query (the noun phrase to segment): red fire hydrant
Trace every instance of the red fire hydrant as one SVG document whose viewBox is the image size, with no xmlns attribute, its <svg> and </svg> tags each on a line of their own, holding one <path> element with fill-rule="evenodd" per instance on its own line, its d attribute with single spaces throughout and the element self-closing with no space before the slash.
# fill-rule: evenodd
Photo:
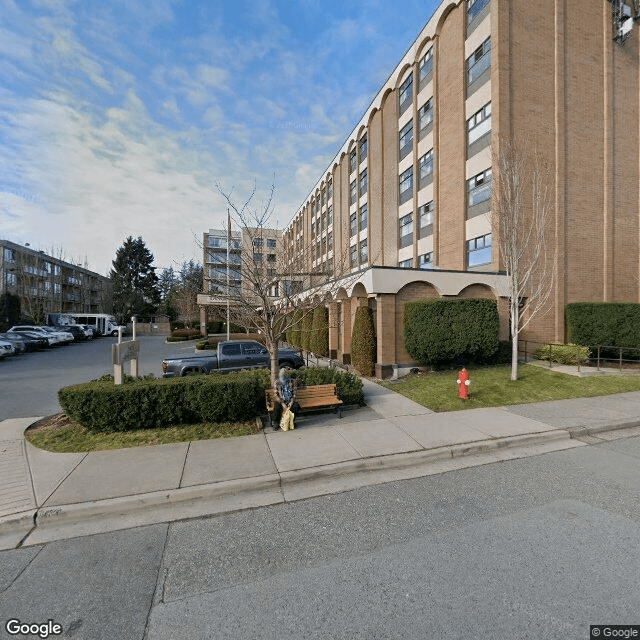
<svg viewBox="0 0 640 640">
<path fill-rule="evenodd" d="M 463 368 L 459 373 L 457 383 L 459 387 L 459 397 L 463 399 L 468 399 L 468 387 L 470 384 L 469 375 L 466 369 L 467 368 Z"/>
</svg>

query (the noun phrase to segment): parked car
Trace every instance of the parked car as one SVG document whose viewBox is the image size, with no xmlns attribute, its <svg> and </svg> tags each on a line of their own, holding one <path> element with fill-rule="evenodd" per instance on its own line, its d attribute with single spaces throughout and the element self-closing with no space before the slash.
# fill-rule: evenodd
<svg viewBox="0 0 640 640">
<path fill-rule="evenodd" d="M 46 331 L 52 334 L 60 336 L 60 342 L 65 345 L 74 341 L 74 335 L 70 332 L 65 329 L 51 327 L 47 326 L 41 327 Z"/>
<path fill-rule="evenodd" d="M 72 324 L 68 325 L 52 327 L 55 330 L 64 332 L 71 333 L 74 341 L 84 341 L 88 339 L 87 332 L 78 325 Z M 90 333 L 92 337 L 92 332 L 90 332 Z"/>
<path fill-rule="evenodd" d="M 32 325 L 17 325 L 8 330 L 11 333 L 20 333 L 29 332 L 47 340 L 49 346 L 51 346 L 62 343 L 64 339 L 61 335 L 47 331 L 43 327 Z"/>
<path fill-rule="evenodd" d="M 5 340 L 0 340 L 0 359 L 2 359 L 12 355 L 15 353 L 15 349 L 14 345 L 10 342 Z"/>
<path fill-rule="evenodd" d="M 213 354 L 171 358 L 165 358 L 162 363 L 163 377 L 167 378 L 187 375 L 195 373 L 230 372 L 248 369 L 270 367 L 271 358 L 268 350 L 261 344 L 255 341 L 247 341 L 232 340 L 218 342 L 217 352 Z M 298 368 L 304 365 L 304 360 L 298 351 L 282 347 L 279 351 L 279 367 Z"/>
<path fill-rule="evenodd" d="M 39 333 L 27 331 L 21 331 L 19 332 L 8 332 L 3 335 L 18 337 L 24 341 L 28 351 L 32 351 L 47 348 L 50 346 L 49 337 L 42 337 Z"/>
<path fill-rule="evenodd" d="M 12 343 L 15 350 L 15 354 L 19 354 L 23 353 L 27 351 L 27 343 L 25 338 L 17 334 L 4 333 L 0 333 L 0 340 Z"/>
</svg>

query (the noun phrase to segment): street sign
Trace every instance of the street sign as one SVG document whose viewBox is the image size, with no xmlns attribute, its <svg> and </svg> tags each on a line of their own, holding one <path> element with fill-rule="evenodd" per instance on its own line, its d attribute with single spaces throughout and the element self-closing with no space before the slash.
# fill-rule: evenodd
<svg viewBox="0 0 640 640">
<path fill-rule="evenodd" d="M 128 361 L 137 359 L 139 355 L 139 341 L 135 340 L 123 342 L 112 345 L 112 357 L 114 365 L 120 365 Z"/>
</svg>

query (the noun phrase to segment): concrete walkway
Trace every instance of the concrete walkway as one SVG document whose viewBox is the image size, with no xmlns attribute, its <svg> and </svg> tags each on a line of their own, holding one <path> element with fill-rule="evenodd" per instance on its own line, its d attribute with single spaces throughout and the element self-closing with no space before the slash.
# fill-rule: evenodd
<svg viewBox="0 0 640 640">
<path fill-rule="evenodd" d="M 296 431 L 284 432 L 266 429 L 260 435 L 77 454 L 56 454 L 36 449 L 23 438 L 24 429 L 39 418 L 15 419 L 0 422 L 0 550 L 151 523 L 170 521 L 280 503 L 370 485 L 443 472 L 640 434 L 640 392 L 598 397 L 443 413 L 436 413 L 372 382 L 364 381 L 366 407 L 345 410 L 341 421 L 333 412 L 300 417 Z"/>
</svg>

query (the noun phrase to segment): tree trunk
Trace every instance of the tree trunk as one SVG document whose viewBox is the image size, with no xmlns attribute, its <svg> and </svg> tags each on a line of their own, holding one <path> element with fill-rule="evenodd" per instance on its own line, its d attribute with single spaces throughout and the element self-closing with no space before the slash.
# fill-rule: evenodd
<svg viewBox="0 0 640 640">
<path fill-rule="evenodd" d="M 518 316 L 519 312 L 517 299 L 512 298 L 511 309 L 511 325 L 512 347 L 511 379 L 511 381 L 516 381 L 518 376 L 518 340 L 519 318 Z"/>
<path fill-rule="evenodd" d="M 267 345 L 271 355 L 271 387 L 275 390 L 277 390 L 277 386 L 276 383 L 278 379 L 279 371 L 279 340 L 275 340 L 271 341 L 270 340 L 271 344 Z"/>
</svg>

